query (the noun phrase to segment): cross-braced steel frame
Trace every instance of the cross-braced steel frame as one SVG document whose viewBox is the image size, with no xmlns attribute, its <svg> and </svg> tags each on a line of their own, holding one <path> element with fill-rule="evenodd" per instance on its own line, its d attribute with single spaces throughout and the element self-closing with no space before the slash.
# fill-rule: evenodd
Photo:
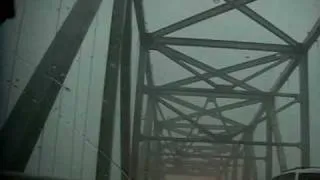
<svg viewBox="0 0 320 180">
<path fill-rule="evenodd" d="M 247 6 L 247 4 L 256 0 L 227 0 L 222 4 L 153 32 L 147 32 L 146 27 L 142 0 L 133 0 L 136 13 L 140 38 L 138 75 L 134 110 L 133 137 L 130 139 L 130 82 L 131 6 L 131 0 L 116 0 L 114 4 L 112 19 L 102 107 L 96 180 L 110 178 L 110 162 L 107 157 L 111 158 L 113 127 L 118 77 L 120 73 L 121 109 L 121 167 L 124 172 L 122 178 L 126 180 L 128 172 L 132 179 L 162 179 L 168 174 L 179 174 L 195 176 L 211 176 L 227 179 L 257 179 L 256 161 L 264 161 L 266 179 L 271 179 L 272 174 L 273 156 L 277 155 L 281 170 L 286 170 L 287 164 L 284 147 L 295 147 L 301 150 L 301 166 L 308 166 L 310 162 L 308 71 L 308 51 L 320 34 L 320 17 L 303 42 L 298 42 Z M 26 165 L 55 100 L 92 20 L 95 15 L 102 0 L 78 0 L 58 32 L 25 88 L 0 132 L 0 149 L 1 170 L 23 171 Z M 190 38 L 167 37 L 166 35 L 231 10 L 238 10 L 257 23 L 284 41 L 287 45 L 262 43 Z M 274 52 L 274 54 L 219 69 L 198 60 L 170 47 L 170 45 L 197 47 L 237 49 Z M 150 51 L 158 51 L 194 75 L 162 85 L 156 85 L 151 66 Z M 300 141 L 295 143 L 282 141 L 276 115 L 295 104 L 300 106 Z M 257 78 L 263 73 L 284 62 L 289 62 L 274 84 L 267 92 L 247 83 L 250 79 Z M 259 108 L 251 122 L 247 125 L 223 115 L 225 111 L 244 107 L 258 103 Z M 296 68 L 299 68 L 299 93 L 278 92 Z M 229 73 L 231 73 L 268 63 L 272 64 L 241 81 Z M 266 125 L 265 141 L 254 140 L 254 133 L 258 125 L 263 121 Z M 185 100 L 183 96 L 205 97 L 207 102 L 202 106 Z M 211 124 L 203 125 L 198 120 L 203 116 L 219 119 L 221 125 Z M 275 100 L 281 96 L 293 100 L 280 107 L 275 107 Z M 240 101 L 225 105 L 219 105 L 218 98 L 240 99 Z M 186 85 L 201 81 L 207 83 L 211 88 L 186 87 Z M 260 157 L 255 155 L 254 146 L 265 147 L 265 155 Z M 212 77 L 218 77 L 230 83 L 228 86 L 220 85 L 211 80 Z M 176 117 L 168 118 L 163 110 L 163 106 L 175 113 Z M 187 114 L 175 105 L 194 110 Z M 207 108 L 208 103 L 214 104 L 213 108 Z M 273 146 L 276 150 L 276 154 L 273 153 Z M 240 86 L 242 90 L 235 89 Z"/>
<path fill-rule="evenodd" d="M 295 147 L 301 150 L 301 166 L 310 166 L 310 158 L 308 72 L 308 51 L 317 36 L 319 29 L 319 19 L 307 38 L 302 42 L 298 42 L 246 5 L 256 0 L 227 0 L 222 4 L 152 32 L 147 32 L 144 22 L 143 5 L 141 0 L 135 0 L 135 5 L 141 38 L 140 56 L 135 110 L 132 154 L 132 177 L 136 179 L 163 179 L 165 175 L 172 174 L 198 176 L 213 176 L 219 179 L 248 179 L 257 179 L 257 168 L 256 161 L 261 160 L 265 162 L 265 179 L 271 179 L 273 166 L 273 156 L 277 156 L 281 172 L 287 169 L 287 162 L 284 147 Z M 284 41 L 287 45 L 251 42 L 231 41 L 193 38 L 167 37 L 167 35 L 207 19 L 226 13 L 231 10 L 238 10 L 255 22 Z M 171 45 L 178 46 L 234 49 L 241 50 L 253 50 L 274 52 L 274 54 L 219 69 L 205 63 L 171 47 Z M 192 77 L 187 77 L 161 85 L 156 85 L 152 69 L 150 51 L 157 51 L 192 74 Z M 278 124 L 277 114 L 296 104 L 300 106 L 300 141 L 295 143 L 283 142 Z M 285 61 L 290 61 L 274 83 L 267 92 L 246 82 L 257 77 Z M 234 120 L 223 115 L 225 111 L 244 107 L 259 103 L 259 108 L 254 117 L 248 125 L 241 123 L 241 118 Z M 299 67 L 299 79 L 300 91 L 296 94 L 279 91 L 297 67 Z M 269 63 L 273 63 L 242 80 L 237 79 L 231 73 Z M 261 122 L 266 122 L 265 141 L 254 141 L 254 131 Z M 209 116 L 214 119 L 220 120 L 222 125 L 200 124 L 199 119 L 204 116 Z M 187 96 L 207 98 L 204 106 L 200 106 L 184 99 Z M 221 106 L 217 102 L 217 98 L 243 99 L 234 103 Z M 280 107 L 276 108 L 275 102 L 278 97 L 292 98 L 290 102 Z M 265 155 L 261 157 L 255 156 L 254 146 L 265 146 Z M 188 87 L 188 85 L 201 81 L 207 83 L 211 88 Z M 219 77 L 232 85 L 219 85 L 210 79 L 214 77 Z M 176 117 L 168 118 L 160 106 L 164 107 L 175 113 Z M 186 113 L 175 105 L 193 110 L 193 113 Z M 215 108 L 208 108 L 208 103 L 213 103 Z M 244 90 L 235 90 L 239 86 Z M 276 153 L 272 153 L 275 146 Z M 147 107 L 144 113 L 143 106 Z"/>
</svg>

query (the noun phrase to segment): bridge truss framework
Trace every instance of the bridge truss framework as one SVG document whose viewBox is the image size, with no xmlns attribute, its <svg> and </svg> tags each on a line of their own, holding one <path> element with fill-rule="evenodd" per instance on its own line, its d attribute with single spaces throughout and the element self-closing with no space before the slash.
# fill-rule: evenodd
<svg viewBox="0 0 320 180">
<path fill-rule="evenodd" d="M 276 156 L 281 170 L 287 169 L 287 162 L 284 147 L 295 147 L 301 151 L 301 166 L 310 166 L 310 138 L 308 78 L 308 52 L 312 45 L 320 35 L 320 20 L 319 18 L 303 42 L 298 42 L 246 5 L 256 0 L 227 0 L 222 4 L 177 22 L 153 32 L 147 32 L 142 0 L 116 0 L 114 4 L 105 81 L 99 143 L 99 150 L 103 152 L 98 154 L 96 180 L 108 178 L 111 163 L 103 156 L 112 156 L 112 140 L 117 86 L 120 82 L 121 105 L 121 168 L 133 179 L 163 179 L 166 174 L 174 174 L 198 176 L 212 176 L 225 179 L 257 179 L 256 160 L 265 162 L 265 179 L 271 179 L 273 166 L 273 157 Z M 48 115 L 67 73 L 102 0 L 78 0 L 45 54 L 26 87 L 1 131 L 1 147 L 2 169 L 17 171 L 23 171 L 34 147 Z M 232 10 L 239 11 L 287 43 L 285 45 L 279 44 L 218 40 L 210 39 L 167 37 L 167 35 L 202 21 Z M 274 54 L 219 69 L 198 60 L 170 47 L 171 45 L 180 46 L 266 51 Z M 195 76 L 159 85 L 154 81 L 150 55 L 151 50 L 159 52 Z M 135 9 L 140 38 L 138 74 L 134 110 L 134 117 L 132 127 L 130 117 L 131 68 L 130 59 L 132 29 L 131 25 L 132 5 Z M 300 106 L 300 142 L 283 142 L 277 120 L 277 114 L 296 104 Z M 264 91 L 247 83 L 250 79 L 257 78 L 263 73 L 270 70 L 283 62 L 289 62 L 269 91 Z M 225 111 L 244 107 L 259 103 L 259 108 L 250 124 L 246 125 L 223 115 Z M 299 93 L 278 92 L 296 68 L 299 68 Z M 246 79 L 240 80 L 229 74 L 268 63 L 272 63 Z M 257 126 L 262 122 L 266 122 L 265 141 L 256 141 L 253 136 Z M 222 125 L 209 124 L 205 125 L 197 121 L 203 115 L 219 120 Z M 180 97 L 199 97 L 206 98 L 206 103 L 202 107 Z M 241 101 L 221 106 L 217 103 L 219 98 L 240 99 Z M 290 102 L 280 107 L 275 106 L 276 98 L 292 98 Z M 186 86 L 199 81 L 207 83 L 212 88 L 190 87 Z M 255 155 L 254 146 L 265 147 L 265 155 L 260 157 Z M 175 113 L 178 117 L 168 118 L 162 111 L 162 106 Z M 211 80 L 212 76 L 226 80 L 230 85 L 220 85 Z M 195 111 L 189 114 L 180 110 L 176 104 Z M 60 82 L 57 83 L 44 78 L 48 74 Z M 214 104 L 215 108 L 206 108 L 209 103 Z M 236 90 L 237 86 L 243 90 Z M 131 126 L 134 131 L 130 133 Z M 172 133 L 180 135 L 175 137 Z M 24 117 L 23 123 L 20 117 Z M 277 149 L 275 154 L 273 148 Z M 123 179 L 127 178 L 124 174 Z"/>
</svg>

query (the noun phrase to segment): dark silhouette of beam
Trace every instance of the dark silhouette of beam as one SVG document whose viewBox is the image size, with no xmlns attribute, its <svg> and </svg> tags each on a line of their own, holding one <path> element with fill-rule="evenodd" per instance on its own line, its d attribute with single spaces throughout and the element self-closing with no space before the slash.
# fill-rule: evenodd
<svg viewBox="0 0 320 180">
<path fill-rule="evenodd" d="M 17 171 L 23 171 L 27 163 L 40 134 L 52 107 L 75 57 L 98 9 L 102 0 L 94 0 L 90 1 L 84 0 L 78 0 L 73 7 L 70 13 L 63 24 L 48 48 L 21 95 L 9 116 L 8 120 L 1 130 L 0 135 L 0 149 L 1 169 Z"/>
</svg>

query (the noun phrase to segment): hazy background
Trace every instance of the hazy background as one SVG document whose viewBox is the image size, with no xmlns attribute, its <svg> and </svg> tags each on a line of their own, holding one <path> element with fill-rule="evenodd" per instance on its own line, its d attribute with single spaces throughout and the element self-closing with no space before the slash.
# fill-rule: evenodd
<svg viewBox="0 0 320 180">
<path fill-rule="evenodd" d="M 97 153 L 100 115 L 107 52 L 113 0 L 104 0 L 81 47 L 47 121 L 46 125 L 32 156 L 26 171 L 31 174 L 80 179 L 94 179 Z M 74 4 L 75 0 L 17 0 L 17 18 L 9 20 L 0 27 L 1 44 L 0 51 L 1 56 L 0 77 L 1 88 L 0 99 L 0 127 L 4 123 L 6 118 L 50 43 Z M 285 44 L 281 40 L 264 29 L 238 11 L 230 12 L 202 22 L 169 35 L 176 37 L 191 37 L 227 40 L 249 41 Z M 259 0 L 248 5 L 299 42 L 302 42 L 320 14 L 320 0 Z M 150 32 L 220 4 L 209 0 L 145 0 L 146 26 Z M 320 96 L 320 89 L 317 85 L 320 77 L 320 51 L 319 42 L 316 42 L 309 53 L 309 62 L 311 137 L 311 162 L 313 166 L 320 166 L 320 144 L 317 140 L 320 123 L 318 118 L 320 107 L 318 100 Z M 172 47 L 215 67 L 220 68 L 270 54 L 265 52 L 183 47 Z M 152 64 L 156 84 L 161 84 L 192 75 L 170 61 L 158 52 L 151 52 Z M 299 140 L 299 106 L 295 105 L 283 113 L 279 113 L 279 124 L 284 142 L 295 142 Z M 134 98 L 139 44 L 135 16 L 133 16 L 132 85 L 133 104 Z M 263 75 L 260 80 L 251 80 L 251 84 L 267 90 L 286 65 L 284 64 Z M 115 164 L 119 164 L 119 107 L 117 107 L 113 152 L 112 158 Z M 228 117 L 238 117 L 239 121 L 247 124 L 257 106 L 253 106 L 239 112 L 229 112 Z M 288 167 L 294 167 L 299 164 L 299 151 L 294 148 L 286 148 Z M 296 71 L 280 91 L 298 93 L 298 83 Z M 256 140 L 264 140 L 264 123 L 258 127 L 255 136 Z M 112 180 L 120 179 L 120 172 L 118 167 L 112 166 Z M 240 78 L 250 74 L 250 69 L 234 75 Z M 255 148 L 257 155 L 262 154 L 263 150 Z M 198 83 L 196 87 L 206 87 L 205 83 Z M 201 104 L 203 100 L 199 98 L 192 101 Z M 274 166 L 274 175 L 279 172 L 278 167 Z M 180 177 L 185 180 L 191 177 Z M 263 179 L 264 175 L 258 175 Z M 198 180 L 201 178 L 192 178 Z"/>
</svg>

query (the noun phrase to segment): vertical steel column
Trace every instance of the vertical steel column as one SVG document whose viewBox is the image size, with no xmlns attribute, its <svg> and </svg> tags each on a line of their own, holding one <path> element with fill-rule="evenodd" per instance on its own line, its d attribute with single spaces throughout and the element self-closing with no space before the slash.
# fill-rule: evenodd
<svg viewBox="0 0 320 180">
<path fill-rule="evenodd" d="M 155 141 L 151 143 L 152 152 L 155 152 L 155 155 L 153 160 L 151 164 L 152 172 L 153 172 L 151 178 L 153 180 L 161 180 L 163 175 L 163 169 L 164 165 L 162 161 L 161 153 L 162 149 L 161 141 Z M 158 137 L 162 130 L 163 129 L 156 124 L 154 124 L 154 136 Z"/>
<path fill-rule="evenodd" d="M 108 56 L 104 83 L 104 88 L 102 108 L 100 125 L 99 142 L 97 158 L 96 176 L 96 180 L 103 180 L 110 179 L 110 167 L 111 163 L 109 158 L 107 160 L 105 156 L 111 157 L 112 155 L 113 135 L 114 121 L 118 81 L 120 60 L 127 57 L 126 53 L 130 52 L 128 48 L 125 53 L 126 34 L 125 36 L 126 28 L 126 23 L 128 0 L 115 0 L 113 5 L 113 9 L 110 35 Z"/>
<path fill-rule="evenodd" d="M 141 143 L 141 150 L 139 154 L 141 154 L 139 158 L 139 164 L 137 164 L 138 168 L 139 169 L 137 174 L 140 180 L 141 179 L 145 179 L 147 180 L 149 175 L 148 171 L 149 169 L 149 161 L 150 145 L 150 141 L 144 141 L 142 142 Z M 142 134 L 146 136 L 151 136 L 152 134 L 153 114 L 153 107 L 152 109 L 153 103 L 149 95 L 148 98 L 146 113 L 144 120 L 143 126 L 143 130 Z"/>
<path fill-rule="evenodd" d="M 123 172 L 121 179 L 123 180 L 127 180 L 127 176 L 125 174 L 129 175 L 130 163 L 130 157 L 131 125 L 131 55 L 132 33 L 132 4 L 131 0 L 128 0 L 126 8 L 126 18 L 124 31 L 123 46 L 123 58 L 121 58 L 120 71 L 120 85 L 121 89 L 120 90 L 120 108 L 121 120 L 120 129 L 121 135 L 120 133 L 121 141 L 121 168 Z"/>
<path fill-rule="evenodd" d="M 306 53 L 300 56 L 299 74 L 300 84 L 300 125 L 301 149 L 302 153 L 301 154 L 301 165 L 306 167 L 311 165 L 310 164 L 310 130 L 309 109 L 309 89 L 308 68 L 308 54 Z"/>
<path fill-rule="evenodd" d="M 253 151 L 252 146 L 248 145 L 244 145 L 244 164 L 242 176 L 242 180 L 247 180 L 252 179 L 253 171 L 253 161 L 252 157 L 253 157 L 252 149 Z M 248 130 L 250 131 L 244 132 L 243 139 L 243 140 L 248 141 L 253 141 L 253 130 Z"/>
<path fill-rule="evenodd" d="M 134 112 L 133 134 L 132 151 L 131 155 L 132 159 L 131 158 L 130 177 L 134 180 L 138 180 L 137 177 L 138 164 L 139 154 L 139 150 L 141 134 L 141 113 L 142 109 L 143 97 L 144 92 L 143 92 L 146 68 L 146 65 L 148 56 L 148 52 L 142 45 L 140 48 L 138 71 L 138 73 L 136 91 L 136 96 Z"/>
<path fill-rule="evenodd" d="M 275 102 L 275 98 L 273 97 L 270 104 L 271 106 L 271 112 L 273 123 L 272 121 L 274 139 L 276 143 L 280 143 L 282 142 L 282 138 L 278 123 L 278 120 L 275 108 L 276 108 Z M 279 163 L 281 173 L 282 172 L 287 169 L 287 162 L 284 147 L 282 146 L 278 146 L 276 147 L 277 153 L 278 161 Z"/>
<path fill-rule="evenodd" d="M 238 160 L 237 156 L 239 156 L 239 145 L 236 145 L 236 144 L 232 146 L 232 151 L 231 156 L 233 156 L 232 169 L 231 180 L 237 180 L 238 178 Z"/>
<path fill-rule="evenodd" d="M 272 150 L 273 148 L 271 144 L 273 140 L 272 141 L 273 136 L 272 135 L 273 129 L 272 125 L 273 119 L 272 107 L 273 101 L 272 99 L 267 99 L 266 97 L 265 101 L 266 105 L 266 113 L 267 117 L 266 124 L 266 139 L 267 143 L 266 150 L 266 169 L 265 173 L 266 177 L 266 180 L 268 180 L 272 179 L 272 171 L 273 159 L 273 155 Z"/>
<path fill-rule="evenodd" d="M 230 159 L 225 159 L 224 165 L 223 170 L 224 168 L 224 178 L 222 179 L 227 180 L 229 179 L 229 171 L 230 173 L 229 169 L 230 163 Z"/>
</svg>

